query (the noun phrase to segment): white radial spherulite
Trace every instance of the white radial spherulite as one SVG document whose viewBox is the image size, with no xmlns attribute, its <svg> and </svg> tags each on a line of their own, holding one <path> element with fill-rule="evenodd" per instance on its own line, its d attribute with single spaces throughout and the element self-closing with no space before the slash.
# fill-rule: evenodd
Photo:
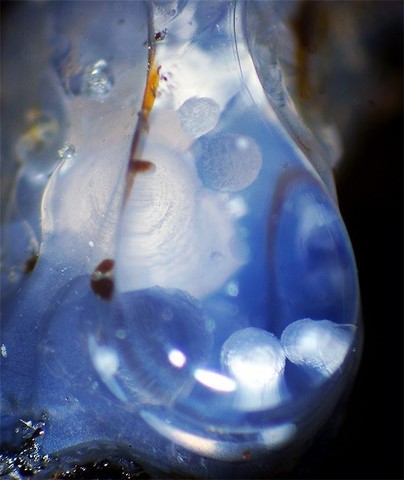
<svg viewBox="0 0 404 480">
<path fill-rule="evenodd" d="M 328 377 L 338 370 L 344 361 L 348 353 L 352 343 L 356 327 L 353 325 L 340 325 L 334 322 L 327 320 L 314 320 L 306 318 L 292 323 L 285 329 L 281 337 L 281 342 L 287 357 L 293 363 L 314 371 L 324 377 Z"/>
<path fill-rule="evenodd" d="M 153 287 L 176 288 L 186 291 L 195 297 L 200 298 L 224 284 L 230 276 L 243 262 L 237 255 L 232 247 L 236 233 L 236 229 L 222 198 L 203 188 L 197 176 L 193 162 L 178 153 L 154 144 L 148 145 L 143 156 L 156 166 L 151 173 L 139 173 L 136 177 L 132 192 L 123 214 L 118 242 L 116 273 L 117 286 L 120 291 L 128 291 Z M 214 262 L 214 252 L 220 252 L 222 262 Z"/>
<path fill-rule="evenodd" d="M 183 130 L 193 138 L 196 138 L 201 136 L 212 130 L 216 125 L 219 119 L 220 113 L 220 107 L 213 99 L 204 97 L 200 98 L 196 97 L 192 97 L 184 102 L 178 111 L 180 117 Z"/>
<path fill-rule="evenodd" d="M 285 363 L 285 355 L 279 341 L 272 333 L 259 328 L 249 327 L 235 332 L 224 343 L 221 352 L 221 360 L 223 368 L 237 381 L 237 404 L 240 409 L 253 411 L 267 408 L 278 404 L 282 398 L 282 382 Z"/>
<path fill-rule="evenodd" d="M 253 138 L 243 135 L 224 133 L 218 134 L 201 138 L 196 150 L 197 164 L 198 173 L 204 185 L 213 190 L 224 192 L 237 192 L 243 190 L 253 184 L 257 178 L 262 166 L 262 154 L 260 148 Z"/>
</svg>

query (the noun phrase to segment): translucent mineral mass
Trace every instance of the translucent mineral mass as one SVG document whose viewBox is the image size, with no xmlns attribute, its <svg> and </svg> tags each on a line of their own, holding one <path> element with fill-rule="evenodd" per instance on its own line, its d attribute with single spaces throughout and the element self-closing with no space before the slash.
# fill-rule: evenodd
<svg viewBox="0 0 404 480">
<path fill-rule="evenodd" d="M 289 39 L 283 9 L 270 2 L 266 37 L 260 29 L 261 5 L 233 2 L 32 2 L 9 5 L 3 33 L 2 105 L 1 340 L 1 438 L 0 473 L 11 478 L 79 478 L 91 463 L 97 470 L 101 462 L 136 476 L 142 468 L 151 475 L 202 478 L 243 478 L 277 476 L 292 468 L 334 412 L 354 376 L 360 355 L 359 294 L 355 263 L 349 239 L 337 206 L 331 166 L 335 159 L 337 142 L 328 150 L 298 114 L 283 77 L 274 42 Z M 263 36 L 273 43 L 264 46 Z"/>
</svg>

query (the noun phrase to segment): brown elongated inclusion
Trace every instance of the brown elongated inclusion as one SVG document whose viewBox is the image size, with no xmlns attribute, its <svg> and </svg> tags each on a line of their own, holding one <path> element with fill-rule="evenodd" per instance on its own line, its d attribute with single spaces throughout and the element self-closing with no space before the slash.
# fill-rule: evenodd
<svg viewBox="0 0 404 480">
<path fill-rule="evenodd" d="M 153 163 L 147 160 L 142 160 L 141 157 L 143 152 L 145 137 L 149 130 L 149 117 L 156 97 L 159 80 L 159 69 L 155 61 L 156 49 L 151 32 L 153 32 L 153 22 L 152 15 L 150 15 L 148 50 L 148 69 L 146 82 L 141 109 L 138 113 L 138 119 L 132 140 L 126 174 L 125 181 L 125 187 L 122 208 L 124 209 L 133 187 L 135 178 L 138 173 L 151 172 L 155 167 Z M 92 274 L 90 279 L 90 283 L 92 290 L 96 295 L 105 300 L 111 300 L 115 289 L 113 272 L 115 263 L 113 259 L 104 259 L 95 269 Z"/>
<path fill-rule="evenodd" d="M 149 40 L 148 69 L 146 84 L 143 99 L 141 110 L 138 114 L 138 119 L 135 131 L 133 137 L 130 151 L 130 155 L 127 169 L 126 180 L 123 202 L 123 208 L 125 207 L 133 186 L 137 173 L 152 170 L 154 166 L 152 163 L 141 159 L 144 146 L 145 138 L 149 130 L 149 118 L 156 96 L 159 83 L 159 69 L 155 61 L 156 49 L 154 42 Z"/>
<path fill-rule="evenodd" d="M 91 276 L 90 281 L 91 288 L 95 295 L 105 300 L 109 300 L 112 298 L 114 291 L 114 286 L 113 271 L 115 263 L 113 259 L 104 259 L 95 269 Z"/>
</svg>

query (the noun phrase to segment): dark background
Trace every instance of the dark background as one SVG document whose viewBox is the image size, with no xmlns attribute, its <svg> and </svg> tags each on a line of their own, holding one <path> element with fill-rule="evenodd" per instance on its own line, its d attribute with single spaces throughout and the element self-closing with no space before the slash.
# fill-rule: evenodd
<svg viewBox="0 0 404 480">
<path fill-rule="evenodd" d="M 340 207 L 348 229 L 356 256 L 362 297 L 362 309 L 365 332 L 362 362 L 341 433 L 326 467 L 328 472 L 333 472 L 333 478 L 403 478 L 403 314 L 403 284 L 402 280 L 403 266 L 403 200 L 402 193 L 403 167 L 402 143 L 403 127 L 402 114 L 396 114 L 386 121 L 366 126 L 360 142 L 348 155 L 355 155 L 356 162 L 349 177 L 341 179 L 338 184 Z"/>
<path fill-rule="evenodd" d="M 358 269 L 362 300 L 362 310 L 365 336 L 362 361 L 339 434 L 331 447 L 330 453 L 312 471 L 307 478 L 378 479 L 403 479 L 403 215 L 403 41 L 403 2 L 363 2 L 373 20 L 372 29 L 367 33 L 366 42 L 370 63 L 369 75 L 352 85 L 351 100 L 355 114 L 350 133 L 346 133 L 343 160 L 336 174 L 339 203 L 354 249 Z"/>
</svg>

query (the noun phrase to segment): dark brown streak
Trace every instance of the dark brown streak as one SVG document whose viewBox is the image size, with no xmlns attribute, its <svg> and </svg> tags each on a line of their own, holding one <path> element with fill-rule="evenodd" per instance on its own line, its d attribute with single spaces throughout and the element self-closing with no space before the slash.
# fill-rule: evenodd
<svg viewBox="0 0 404 480">
<path fill-rule="evenodd" d="M 138 113 L 138 120 L 132 141 L 128 165 L 124 197 L 123 207 L 125 207 L 131 191 L 133 187 L 135 177 L 137 172 L 133 171 L 132 164 L 136 159 L 136 157 L 140 155 L 143 150 L 144 138 L 144 134 L 148 133 L 149 127 L 148 115 L 147 115 L 142 111 Z"/>
<path fill-rule="evenodd" d="M 154 163 L 147 160 L 133 159 L 131 159 L 129 164 L 129 168 L 131 172 L 135 175 L 138 173 L 151 173 L 155 171 L 155 167 Z"/>
<path fill-rule="evenodd" d="M 36 265 L 39 258 L 39 253 L 35 252 L 33 252 L 30 258 L 25 262 L 24 273 L 27 274 L 31 273 L 34 269 Z"/>
<path fill-rule="evenodd" d="M 93 291 L 97 296 L 104 300 L 110 300 L 112 297 L 114 292 L 114 288 L 113 269 L 115 264 L 114 260 L 110 259 L 104 259 L 95 269 L 91 277 L 90 285 Z"/>
<path fill-rule="evenodd" d="M 134 184 L 135 177 L 138 172 L 137 168 L 133 168 L 133 165 L 141 159 L 144 147 L 145 137 L 149 130 L 149 116 L 153 106 L 156 97 L 159 80 L 159 69 L 155 62 L 156 49 L 154 36 L 149 35 L 148 58 L 148 69 L 146 82 L 141 110 L 138 114 L 138 120 L 133 137 L 130 152 L 127 171 L 125 189 L 123 201 L 123 209 L 125 207 L 131 192 Z M 150 15 L 149 33 L 154 31 L 153 24 L 152 15 Z"/>
</svg>

